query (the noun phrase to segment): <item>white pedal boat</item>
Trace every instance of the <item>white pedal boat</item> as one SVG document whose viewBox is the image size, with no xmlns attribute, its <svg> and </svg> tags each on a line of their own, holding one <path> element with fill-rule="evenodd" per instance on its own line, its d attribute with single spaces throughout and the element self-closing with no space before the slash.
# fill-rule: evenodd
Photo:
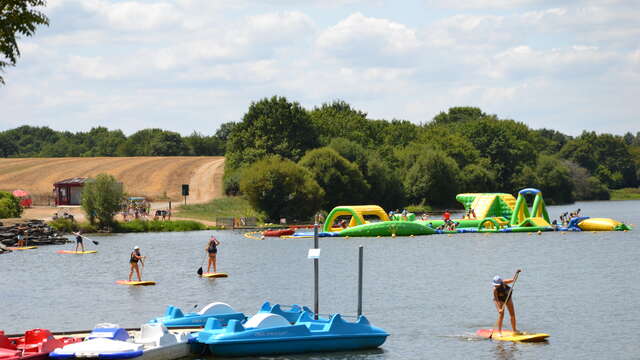
<svg viewBox="0 0 640 360">
<path fill-rule="evenodd" d="M 189 356 L 188 333 L 180 333 L 170 332 L 163 324 L 144 324 L 136 336 L 131 336 L 125 329 L 112 324 L 99 324 L 83 342 L 68 345 L 62 348 L 56 349 L 49 356 L 54 359 L 71 359 L 88 358 L 111 359 L 162 360 L 169 360 Z"/>
</svg>

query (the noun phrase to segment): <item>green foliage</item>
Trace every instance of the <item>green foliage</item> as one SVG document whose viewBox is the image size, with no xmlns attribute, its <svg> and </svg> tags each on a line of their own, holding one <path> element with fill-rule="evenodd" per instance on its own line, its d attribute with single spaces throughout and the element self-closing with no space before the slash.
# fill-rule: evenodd
<svg viewBox="0 0 640 360">
<path fill-rule="evenodd" d="M 498 120 L 492 117 L 486 117 L 476 121 L 460 124 L 460 133 L 469 139 L 476 149 L 480 151 L 480 156 L 490 159 L 491 171 L 495 171 L 497 184 L 500 190 L 515 191 L 514 175 L 519 174 L 524 166 L 534 166 L 536 158 L 536 152 L 528 137 L 528 128 L 523 124 L 517 123 L 511 120 Z"/>
<path fill-rule="evenodd" d="M 316 129 L 320 140 L 320 144 L 325 145 L 329 144 L 334 138 L 344 138 L 360 144 L 370 144 L 371 140 L 369 129 L 370 129 L 369 122 L 366 118 L 367 114 L 358 110 L 352 109 L 350 105 L 343 101 L 335 101 L 330 104 L 325 103 L 321 107 L 317 107 L 308 113 L 313 125 Z"/>
<path fill-rule="evenodd" d="M 562 149 L 560 153 L 561 157 L 571 160 L 588 170 L 607 186 L 614 189 L 625 187 L 638 187 L 638 177 L 635 159 L 632 155 L 628 146 L 623 138 L 609 134 L 598 135 L 594 132 L 589 132 L 585 131 L 578 137 L 569 141 Z"/>
<path fill-rule="evenodd" d="M 552 204 L 565 204 L 574 202 L 574 183 L 569 168 L 560 160 L 554 157 L 546 155 L 541 155 L 538 159 L 535 170 L 535 179 L 532 183 L 541 190 L 547 203 Z"/>
<path fill-rule="evenodd" d="M 321 203 L 324 196 L 324 192 L 307 169 L 289 160 L 276 156 L 270 156 L 253 164 L 244 172 L 240 184 L 240 189 L 254 208 L 265 213 L 268 221 L 275 222 L 281 217 L 300 220 L 307 220 L 321 207 Z"/>
<path fill-rule="evenodd" d="M 488 164 L 484 165 L 474 164 L 469 164 L 463 168 L 460 174 L 461 188 L 461 192 L 492 192 L 497 191 L 496 174 L 490 170 Z"/>
<path fill-rule="evenodd" d="M 0 4 L 0 72 L 4 71 L 4 68 L 8 66 L 15 66 L 17 59 L 20 55 L 20 51 L 18 45 L 18 40 L 21 35 L 29 37 L 33 36 L 38 25 L 49 25 L 49 20 L 43 13 L 33 8 L 47 5 L 45 0 L 3 0 Z M 0 84 L 4 84 L 4 78 L 0 75 Z"/>
<path fill-rule="evenodd" d="M 215 221 L 217 217 L 256 217 L 260 221 L 264 220 L 264 214 L 256 211 L 244 197 L 238 196 L 236 197 L 226 197 L 215 199 L 207 203 L 201 204 L 186 205 L 180 206 L 179 210 L 176 216 L 190 218 L 212 221 Z"/>
<path fill-rule="evenodd" d="M 410 203 L 427 203 L 441 206 L 452 204 L 455 200 L 455 196 L 459 190 L 459 170 L 458 166 L 454 160 L 443 152 L 439 151 L 431 150 L 418 154 L 414 163 L 407 170 L 403 181 L 405 192 Z"/>
<path fill-rule="evenodd" d="M 361 172 L 358 167 L 343 157 L 334 150 L 326 147 L 309 151 L 298 163 L 309 170 L 315 180 L 324 191 L 325 195 L 324 202 L 324 209 L 329 210 L 334 207 L 340 205 L 347 205 L 362 204 L 369 193 L 370 186 L 366 182 Z"/>
<path fill-rule="evenodd" d="M 120 130 L 110 130 L 104 127 L 96 127 L 87 132 L 59 132 L 46 127 L 21 126 L 17 128 L 0 133 L 0 157 L 69 157 L 124 156 L 210 156 L 224 155 L 226 140 L 220 136 L 228 136 L 219 130 L 214 136 L 208 136 L 195 132 L 184 138 L 178 133 L 157 129 L 146 129 L 138 131 L 127 138 Z M 223 124 L 228 132 L 229 125 Z"/>
<path fill-rule="evenodd" d="M 619 189 L 611 191 L 611 200 L 640 200 L 640 188 L 622 188 L 624 189 Z"/>
<path fill-rule="evenodd" d="M 434 117 L 433 122 L 435 124 L 447 124 L 477 120 L 482 118 L 487 115 L 481 111 L 481 109 L 474 107 L 453 107 L 448 110 L 448 113 L 442 112 Z"/>
<path fill-rule="evenodd" d="M 225 169 L 236 169 L 254 162 L 268 155 L 277 155 L 297 162 L 307 150 L 315 148 L 318 143 L 316 133 L 308 114 L 297 102 L 291 103 L 284 97 L 275 96 L 269 99 L 263 99 L 250 105 L 248 112 L 244 116 L 242 122 L 234 125 L 228 139 L 225 165 Z"/>
<path fill-rule="evenodd" d="M 94 181 L 89 181 L 85 183 L 82 194 L 82 207 L 85 212 L 90 223 L 94 226 L 97 222 L 100 228 L 105 228 L 114 225 L 113 215 L 120 209 L 123 198 L 122 186 L 116 180 L 113 176 L 106 174 L 99 174 Z"/>
<path fill-rule="evenodd" d="M 569 160 L 564 160 L 564 163 L 567 167 L 570 173 L 570 176 L 574 184 L 574 197 L 576 201 L 585 200 L 608 200 L 610 197 L 610 193 L 606 186 L 597 178 L 591 175 L 588 170 Z"/>
<path fill-rule="evenodd" d="M 21 215 L 23 210 L 21 205 L 19 199 L 12 194 L 8 192 L 0 191 L 0 218 L 19 218 Z"/>
<path fill-rule="evenodd" d="M 404 208 L 408 211 L 408 212 L 418 214 L 423 213 L 427 213 L 433 211 L 432 207 L 428 205 L 422 204 L 419 204 L 415 205 L 409 205 Z"/>
<path fill-rule="evenodd" d="M 156 221 L 133 220 L 128 222 L 116 222 L 113 227 L 113 232 L 118 233 L 154 232 L 179 232 L 188 231 L 207 230 L 208 228 L 200 222 L 188 220 Z"/>
<path fill-rule="evenodd" d="M 60 232 L 69 233 L 78 231 L 82 231 L 84 233 L 93 233 L 97 232 L 97 228 L 93 225 L 88 222 L 76 222 L 72 220 L 68 219 L 59 218 L 48 222 L 48 225 Z"/>
</svg>

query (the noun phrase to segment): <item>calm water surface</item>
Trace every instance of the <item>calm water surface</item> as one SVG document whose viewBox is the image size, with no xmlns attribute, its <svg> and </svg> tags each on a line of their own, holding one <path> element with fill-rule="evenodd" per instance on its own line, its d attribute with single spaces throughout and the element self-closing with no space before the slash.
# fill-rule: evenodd
<svg viewBox="0 0 640 360">
<path fill-rule="evenodd" d="M 356 353 L 322 354 L 281 357 L 277 359 L 575 359 L 595 358 L 618 359 L 640 358 L 640 265 L 640 229 L 631 232 L 514 234 L 467 234 L 393 238 L 321 238 L 320 313 L 356 313 L 357 249 L 360 244 L 365 246 L 365 286 L 364 311 L 371 321 L 391 334 L 381 350 Z M 313 305 L 312 261 L 305 258 L 312 239 L 269 239 L 262 241 L 248 239 L 236 232 L 214 232 L 220 240 L 219 270 L 231 274 L 227 279 L 200 279 L 195 272 L 202 262 L 209 232 L 119 235 L 98 237 L 97 254 L 79 256 L 55 254 L 56 250 L 72 246 L 52 246 L 0 256 L 0 273 L 2 277 L 0 328 L 10 333 L 36 327 L 48 328 L 56 331 L 87 329 L 100 322 L 112 322 L 127 327 L 138 326 L 153 317 L 161 315 L 169 303 L 187 310 L 215 301 L 223 301 L 248 314 L 256 312 L 263 301 Z M 497 316 L 491 298 L 491 279 L 496 273 L 509 278 L 518 267 L 523 269 L 514 294 L 520 329 L 532 332 L 548 332 L 552 336 L 547 344 L 523 344 L 499 343 L 473 338 L 475 330 L 492 326 Z M 640 201 L 608 202 L 585 202 L 563 207 L 549 207 L 551 217 L 580 207 L 585 216 L 608 217 L 640 226 Z M 155 287 L 128 287 L 115 284 L 115 280 L 127 278 L 129 253 L 136 244 L 148 258 L 142 278 L 159 282 Z"/>
</svg>

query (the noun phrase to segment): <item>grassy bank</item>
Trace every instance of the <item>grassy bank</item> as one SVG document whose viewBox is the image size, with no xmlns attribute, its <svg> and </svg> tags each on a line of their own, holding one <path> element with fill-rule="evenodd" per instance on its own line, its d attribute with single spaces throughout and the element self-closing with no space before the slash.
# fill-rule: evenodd
<svg viewBox="0 0 640 360">
<path fill-rule="evenodd" d="M 624 189 L 611 190 L 610 192 L 611 196 L 611 200 L 640 200 L 640 188 L 622 188 Z"/>
<path fill-rule="evenodd" d="M 190 218 L 211 221 L 215 221 L 217 217 L 256 217 L 260 221 L 264 219 L 264 215 L 252 208 L 248 201 L 241 197 L 225 197 L 221 198 L 215 199 L 210 202 L 202 204 L 186 205 L 181 206 L 175 214 L 176 217 Z"/>
<path fill-rule="evenodd" d="M 159 221 L 152 221 L 135 220 L 128 222 L 117 222 L 115 226 L 111 229 L 111 233 L 128 233 L 151 232 L 165 232 L 192 231 L 212 229 L 214 227 L 208 227 L 200 222 L 187 220 Z M 50 226 L 59 231 L 69 233 L 80 230 L 84 233 L 93 233 L 97 232 L 97 228 L 86 221 L 79 223 L 64 219 L 59 219 L 54 221 L 48 222 Z"/>
</svg>

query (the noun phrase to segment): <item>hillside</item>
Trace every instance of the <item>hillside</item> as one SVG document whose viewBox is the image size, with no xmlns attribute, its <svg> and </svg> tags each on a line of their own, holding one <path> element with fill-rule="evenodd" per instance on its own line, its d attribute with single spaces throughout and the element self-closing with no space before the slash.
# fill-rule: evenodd
<svg viewBox="0 0 640 360">
<path fill-rule="evenodd" d="M 18 189 L 29 191 L 37 204 L 46 205 L 51 197 L 54 183 L 67 178 L 76 177 L 91 177 L 101 173 L 111 174 L 124 184 L 124 191 L 133 196 L 143 196 L 156 200 L 170 199 L 181 200 L 181 184 L 190 184 L 189 203 L 205 202 L 220 196 L 222 192 L 222 178 L 224 170 L 224 157 L 83 157 L 81 158 L 0 158 L 0 190 L 11 191 Z"/>
</svg>

